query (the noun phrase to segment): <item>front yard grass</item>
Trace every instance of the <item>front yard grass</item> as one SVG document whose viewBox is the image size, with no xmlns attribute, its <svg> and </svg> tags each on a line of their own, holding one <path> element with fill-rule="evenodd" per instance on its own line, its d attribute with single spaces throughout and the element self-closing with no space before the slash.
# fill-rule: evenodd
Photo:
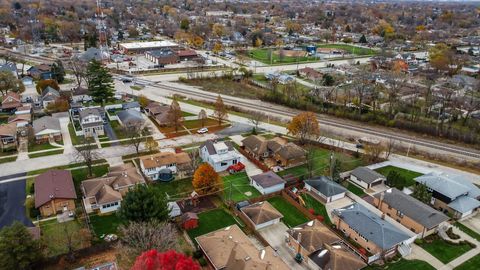
<svg viewBox="0 0 480 270">
<path fill-rule="evenodd" d="M 299 212 L 294 206 L 287 202 L 284 198 L 280 197 L 273 197 L 267 200 L 267 201 L 273 205 L 284 217 L 283 216 L 283 221 L 286 225 L 290 227 L 294 227 L 304 223 L 308 222 L 309 220 L 306 216 Z"/>
<path fill-rule="evenodd" d="M 52 149 L 56 149 L 59 147 L 54 146 L 47 142 L 47 143 L 38 144 L 34 143 L 28 145 L 28 152 L 33 152 Z"/>
<path fill-rule="evenodd" d="M 71 140 L 73 145 L 77 145 L 81 144 L 81 140 L 83 139 L 83 136 L 76 136 L 74 128 L 72 123 L 69 123 L 68 126 L 68 128 Z"/>
<path fill-rule="evenodd" d="M 473 248 L 467 243 L 455 244 L 450 243 L 442 239 L 437 235 L 431 235 L 424 239 L 420 246 L 425 250 L 438 259 L 443 263 L 446 264 L 465 253 Z"/>
<path fill-rule="evenodd" d="M 116 213 L 112 213 L 114 214 L 104 215 L 98 215 L 94 214 L 90 215 L 90 221 L 94 231 L 97 237 L 99 237 L 103 235 L 112 234 L 118 234 L 118 228 L 119 226 L 122 222 L 120 218 L 118 217 Z"/>
<path fill-rule="evenodd" d="M 208 211 L 198 214 L 199 222 L 198 221 L 199 226 L 197 228 L 187 231 L 188 234 L 192 241 L 197 237 L 222 228 L 235 224 L 239 225 L 232 215 L 222 208 L 212 210 Z"/>
<path fill-rule="evenodd" d="M 14 157 L 0 158 L 0 164 L 5 163 L 12 162 L 16 161 L 17 157 L 18 156 L 12 156 Z"/>
<path fill-rule="evenodd" d="M 115 120 L 114 121 L 110 121 L 110 124 L 118 140 L 119 139 L 125 139 L 127 137 L 124 131 L 122 126 L 121 126 L 119 121 Z"/>
<path fill-rule="evenodd" d="M 38 153 L 28 154 L 29 158 L 34 158 L 46 156 L 53 155 L 63 154 L 64 150 L 65 149 L 61 149 L 59 150 L 47 151 Z"/>
<path fill-rule="evenodd" d="M 415 184 L 415 182 L 414 178 L 418 177 L 423 175 L 423 174 L 409 170 L 392 166 L 388 166 L 382 167 L 375 170 L 377 172 L 387 177 L 388 175 L 391 171 L 395 171 L 400 175 L 406 180 L 405 186 L 407 187 L 411 186 Z"/>
<path fill-rule="evenodd" d="M 347 191 L 349 191 L 356 195 L 361 197 L 366 194 L 363 190 L 363 189 L 359 187 L 354 184 L 347 181 L 344 182 L 347 183 L 343 185 L 349 190 Z"/>
<path fill-rule="evenodd" d="M 47 221 L 40 222 L 41 233 L 42 233 L 41 239 L 42 243 L 46 246 L 48 256 L 53 256 L 63 254 L 68 252 L 67 243 L 68 237 L 64 230 L 68 230 L 68 234 L 75 236 L 83 227 L 79 221 L 75 220 L 62 223 L 58 223 L 56 219 Z M 72 237 L 73 246 L 75 250 L 88 246 L 89 243 L 83 243 L 79 237 Z"/>
<path fill-rule="evenodd" d="M 301 195 L 301 196 L 305 203 L 305 207 L 308 209 L 312 209 L 315 211 L 315 215 L 319 215 L 323 217 L 324 218 L 324 222 L 328 225 L 332 225 L 332 224 L 328 215 L 325 205 L 320 202 L 313 197 L 309 194 L 305 193 Z"/>
<path fill-rule="evenodd" d="M 382 266 L 378 266 L 372 265 L 368 266 L 363 270 L 381 270 L 385 269 L 392 270 L 435 270 L 435 268 L 426 262 L 425 261 L 417 260 L 407 260 L 402 258 L 398 262 L 388 263 L 386 265 Z"/>
<path fill-rule="evenodd" d="M 82 168 L 74 170 L 71 171 L 73 179 L 77 194 L 82 194 L 81 191 L 80 186 L 81 182 L 87 179 L 88 177 L 88 168 Z M 92 171 L 93 175 L 92 178 L 96 177 L 100 177 L 104 175 L 108 172 L 109 165 L 107 164 L 103 164 L 105 165 L 100 165 L 92 167 Z"/>
<path fill-rule="evenodd" d="M 242 201 L 261 196 L 260 192 L 252 186 L 250 184 L 249 178 L 245 172 L 239 173 L 222 177 L 224 184 L 225 189 L 223 193 L 224 199 L 227 200 L 229 199 L 235 202 Z"/>
<path fill-rule="evenodd" d="M 169 199 L 173 198 L 176 199 L 187 197 L 190 193 L 194 190 L 192 184 L 192 178 L 183 178 L 185 179 L 174 180 L 170 182 L 165 182 L 157 181 L 152 185 L 151 186 L 159 190 L 170 197 Z"/>
<path fill-rule="evenodd" d="M 455 268 L 453 269 L 458 270 L 476 270 L 480 268 L 480 255 L 477 255 L 473 257 Z"/>
<path fill-rule="evenodd" d="M 456 226 L 462 231 L 465 233 L 478 241 L 480 241 L 480 234 L 473 230 L 461 223 L 457 221 L 457 222 L 454 223 L 454 226 Z"/>
</svg>

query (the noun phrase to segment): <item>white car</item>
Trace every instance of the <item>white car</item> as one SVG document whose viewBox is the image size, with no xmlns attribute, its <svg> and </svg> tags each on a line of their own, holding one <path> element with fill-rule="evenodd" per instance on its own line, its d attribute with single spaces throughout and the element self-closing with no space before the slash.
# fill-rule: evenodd
<svg viewBox="0 0 480 270">
<path fill-rule="evenodd" d="M 202 128 L 198 130 L 197 133 L 200 134 L 204 134 L 208 132 L 208 128 Z"/>
</svg>

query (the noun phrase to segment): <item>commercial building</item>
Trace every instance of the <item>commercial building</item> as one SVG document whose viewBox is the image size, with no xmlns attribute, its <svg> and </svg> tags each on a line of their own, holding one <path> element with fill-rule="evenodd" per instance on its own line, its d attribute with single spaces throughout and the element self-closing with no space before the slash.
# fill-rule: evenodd
<svg viewBox="0 0 480 270">
<path fill-rule="evenodd" d="M 176 43 L 169 41 L 151 41 L 149 42 L 139 42 L 123 43 L 119 44 L 119 49 L 123 51 L 124 53 L 129 54 L 139 54 L 143 53 L 147 51 L 151 51 L 165 49 L 178 49 L 179 45 Z"/>
</svg>

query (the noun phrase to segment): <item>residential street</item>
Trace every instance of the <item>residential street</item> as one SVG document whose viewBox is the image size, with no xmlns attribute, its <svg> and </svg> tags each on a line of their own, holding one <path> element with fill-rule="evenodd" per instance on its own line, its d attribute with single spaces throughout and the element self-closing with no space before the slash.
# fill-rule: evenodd
<svg viewBox="0 0 480 270">
<path fill-rule="evenodd" d="M 7 183 L 0 185 L 0 229 L 6 226 L 11 225 L 14 221 L 18 221 L 28 226 L 33 226 L 31 220 L 26 216 L 26 212 L 24 204 L 26 196 L 26 191 L 25 189 L 26 181 L 24 177 L 23 179 L 18 181 Z M 20 176 L 19 174 L 14 177 Z M 7 175 L 2 177 L 8 177 Z"/>
</svg>

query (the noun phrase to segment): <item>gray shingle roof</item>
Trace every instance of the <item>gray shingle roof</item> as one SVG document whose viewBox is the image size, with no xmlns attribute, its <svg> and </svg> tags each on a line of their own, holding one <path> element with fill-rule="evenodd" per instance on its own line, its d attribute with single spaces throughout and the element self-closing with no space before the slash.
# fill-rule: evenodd
<svg viewBox="0 0 480 270">
<path fill-rule="evenodd" d="M 251 175 L 251 179 L 264 188 L 266 188 L 274 186 L 280 184 L 285 183 L 285 179 L 284 181 L 280 176 L 271 171 L 269 171 L 264 173 L 252 176 Z"/>
<path fill-rule="evenodd" d="M 127 126 L 131 126 L 142 125 L 145 121 L 142 116 L 141 113 L 135 110 L 124 110 L 117 113 L 117 116 L 122 123 Z"/>
<path fill-rule="evenodd" d="M 479 207 L 480 207 L 480 201 L 477 200 L 468 196 L 461 196 L 449 204 L 447 205 L 451 208 L 461 213 L 466 213 Z"/>
<path fill-rule="evenodd" d="M 351 174 L 353 175 L 364 182 L 369 184 L 379 179 L 385 179 L 385 176 L 377 172 L 366 167 L 357 167 L 357 168 L 353 170 Z"/>
<path fill-rule="evenodd" d="M 453 200 L 461 195 L 468 194 L 469 197 L 476 198 L 480 197 L 480 189 L 472 183 L 461 176 L 451 176 L 444 174 L 437 174 L 431 173 L 421 176 L 417 177 L 414 179 L 416 182 L 425 184 L 429 188 L 448 197 Z"/>
<path fill-rule="evenodd" d="M 429 229 L 432 228 L 449 219 L 446 215 L 438 211 L 416 199 L 406 194 L 395 188 L 393 188 L 383 192 L 384 196 L 383 201 L 390 206 L 399 211 L 413 220 L 420 224 Z M 381 193 L 379 193 L 374 196 L 380 199 Z"/>
<path fill-rule="evenodd" d="M 206 147 L 209 154 L 209 155 L 213 155 L 217 154 L 215 148 L 214 143 L 215 145 L 215 141 L 211 140 L 207 140 L 204 144 L 202 144 L 200 148 Z M 228 147 L 228 151 L 232 151 L 235 149 L 230 141 L 224 141 L 225 145 Z"/>
<path fill-rule="evenodd" d="M 355 203 L 344 208 L 334 210 L 333 213 L 338 216 L 355 231 L 384 250 L 389 249 L 411 237 L 409 236 L 387 221 L 378 216 L 359 203 Z"/>
<path fill-rule="evenodd" d="M 33 121 L 33 126 L 35 134 L 47 129 L 57 130 L 59 131 L 61 130 L 60 123 L 59 119 L 51 117 L 52 116 L 45 116 L 43 117 Z"/>
<path fill-rule="evenodd" d="M 319 192 L 328 197 L 329 197 L 340 194 L 346 191 L 346 190 L 347 189 L 340 185 L 329 178 L 325 176 L 321 176 L 316 178 L 305 180 L 304 182 Z"/>
</svg>

